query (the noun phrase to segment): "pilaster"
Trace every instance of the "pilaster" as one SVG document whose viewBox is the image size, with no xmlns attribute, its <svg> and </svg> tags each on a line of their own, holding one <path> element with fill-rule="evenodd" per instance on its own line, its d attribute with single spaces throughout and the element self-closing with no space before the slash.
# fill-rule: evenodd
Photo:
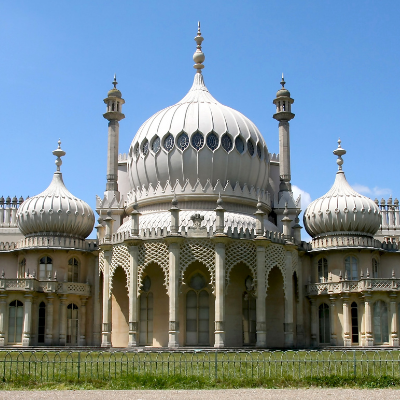
<svg viewBox="0 0 400 400">
<path fill-rule="evenodd" d="M 45 344 L 49 346 L 53 345 L 53 310 L 54 306 L 53 304 L 54 296 L 52 293 L 48 294 L 47 295 L 46 316 L 46 322 L 45 329 L 46 333 L 45 338 Z"/>
<path fill-rule="evenodd" d="M 261 239 L 256 239 L 257 251 L 257 287 L 256 310 L 256 330 L 257 338 L 256 347 L 260 348 L 264 348 L 267 346 L 266 335 L 266 312 L 265 305 L 266 293 L 265 270 L 265 247 L 269 241 Z"/>
<path fill-rule="evenodd" d="M 310 302 L 311 320 L 311 346 L 313 347 L 317 347 L 318 343 L 318 316 L 316 302 L 315 298 L 310 298 Z"/>
<path fill-rule="evenodd" d="M 66 345 L 66 334 L 67 314 L 67 303 L 66 305 L 67 300 L 67 296 L 65 295 L 61 295 L 60 298 L 60 309 L 59 330 L 59 345 L 64 346 Z"/>
<path fill-rule="evenodd" d="M 6 312 L 7 294 L 5 293 L 0 293 L 0 347 L 3 347 L 5 344 L 5 337 L 6 317 Z"/>
<path fill-rule="evenodd" d="M 103 288 L 103 311 L 102 334 L 102 340 L 101 347 L 111 347 L 111 298 L 110 300 L 109 271 L 110 265 L 112 252 L 111 251 L 111 246 L 104 251 L 104 265 Z"/>
<path fill-rule="evenodd" d="M 342 296 L 343 302 L 343 334 L 344 346 L 346 347 L 350 347 L 351 345 L 351 333 L 350 314 L 350 310 L 349 297 L 346 293 Z"/>
<path fill-rule="evenodd" d="M 227 237 L 225 235 L 222 235 L 214 237 L 215 245 L 215 337 L 214 348 L 221 348 L 225 347 L 225 254 Z"/>
<path fill-rule="evenodd" d="M 285 347 L 290 348 L 294 346 L 294 341 L 293 318 L 293 290 L 292 267 L 292 255 L 291 251 L 286 251 L 285 269 L 286 279 L 285 303 L 284 320 L 284 339 Z"/>
<path fill-rule="evenodd" d="M 130 254 L 130 271 L 129 294 L 129 334 L 128 347 L 131 348 L 138 346 L 138 313 L 137 294 L 138 290 L 137 285 L 138 260 L 139 256 L 139 249 L 138 244 L 128 244 L 128 250 Z"/>
<path fill-rule="evenodd" d="M 86 322 L 87 324 L 86 317 L 86 309 L 87 297 L 82 296 L 81 298 L 81 302 L 79 324 L 80 335 L 79 340 L 79 345 L 82 346 L 86 346 Z"/>
<path fill-rule="evenodd" d="M 371 299 L 372 295 L 368 292 L 367 292 L 365 293 L 364 294 L 364 298 L 365 320 L 365 341 L 364 345 L 367 347 L 373 346 L 374 342 L 372 329 L 372 325 L 371 304 Z"/>
<path fill-rule="evenodd" d="M 32 313 L 32 294 L 30 293 L 26 293 L 24 297 L 25 297 L 24 312 L 24 320 L 23 331 L 22 346 L 30 346 L 31 344 L 31 335 Z"/>
<path fill-rule="evenodd" d="M 390 300 L 391 325 L 391 345 L 394 347 L 399 347 L 398 327 L 397 306 L 397 293 L 393 292 L 389 294 Z"/>
</svg>

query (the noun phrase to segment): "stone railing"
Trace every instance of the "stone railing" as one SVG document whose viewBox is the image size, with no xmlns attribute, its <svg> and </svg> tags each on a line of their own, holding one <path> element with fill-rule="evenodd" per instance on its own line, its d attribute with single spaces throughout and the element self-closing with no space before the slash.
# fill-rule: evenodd
<svg viewBox="0 0 400 400">
<path fill-rule="evenodd" d="M 389 279 L 369 278 L 366 278 L 356 281 L 343 280 L 338 282 L 312 283 L 307 285 L 307 295 L 325 295 L 349 293 L 357 293 L 367 291 L 398 291 L 400 288 L 400 279 L 394 278 Z"/>
<path fill-rule="evenodd" d="M 31 237 L 22 239 L 17 242 L 0 242 L 0 251 L 7 251 L 24 249 L 31 248 L 51 248 L 74 249 L 86 251 L 94 251 L 98 249 L 97 239 L 80 240 L 66 237 L 52 236 L 40 236 L 36 237 Z"/>
<path fill-rule="evenodd" d="M 382 248 L 382 243 L 378 240 L 371 238 L 367 237 L 353 236 L 329 236 L 331 237 L 319 238 L 313 239 L 311 243 L 312 249 L 330 248 L 345 247 L 352 247 L 375 248 Z"/>
<path fill-rule="evenodd" d="M 65 282 L 58 282 L 55 280 L 51 280 L 41 281 L 34 278 L 24 278 L 12 279 L 0 278 L 0 291 L 19 291 L 42 292 L 47 293 L 70 294 L 74 294 L 86 296 L 90 296 L 91 291 L 91 287 L 88 283 Z"/>
<path fill-rule="evenodd" d="M 17 227 L 17 220 L 16 218 L 17 210 L 24 200 L 21 196 L 18 200 L 15 196 L 12 200 L 9 195 L 5 200 L 3 196 L 0 199 L 0 227 Z"/>
</svg>

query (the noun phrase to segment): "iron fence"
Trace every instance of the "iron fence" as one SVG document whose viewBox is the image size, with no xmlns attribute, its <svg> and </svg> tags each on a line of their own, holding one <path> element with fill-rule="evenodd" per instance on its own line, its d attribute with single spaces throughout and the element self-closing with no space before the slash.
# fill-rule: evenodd
<svg viewBox="0 0 400 400">
<path fill-rule="evenodd" d="M 13 351 L 0 351 L 0 376 L 3 382 L 25 379 L 36 382 L 51 382 L 96 380 L 125 379 L 137 375 L 159 375 L 168 376 L 179 375 L 201 377 L 211 380 L 220 380 L 234 378 L 245 379 L 268 378 L 283 378 L 300 379 L 310 377 L 332 376 L 359 377 L 369 376 L 378 377 L 385 376 L 400 377 L 400 351 L 395 350 L 303 351 L 218 351 L 207 350 L 140 352 L 110 351 Z"/>
</svg>

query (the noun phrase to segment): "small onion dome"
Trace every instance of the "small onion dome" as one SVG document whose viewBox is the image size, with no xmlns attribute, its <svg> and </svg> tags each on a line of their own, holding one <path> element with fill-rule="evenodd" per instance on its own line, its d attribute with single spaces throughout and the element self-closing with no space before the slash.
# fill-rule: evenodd
<svg viewBox="0 0 400 400">
<path fill-rule="evenodd" d="M 337 172 L 335 181 L 331 189 L 323 196 L 317 199 L 310 204 L 305 211 L 304 216 L 304 223 L 306 231 L 314 238 L 326 236 L 355 235 L 368 236 L 372 237 L 379 229 L 381 222 L 381 215 L 378 207 L 373 200 L 354 191 L 347 181 L 342 168 L 343 161 L 341 157 L 347 152 L 340 145 L 339 139 L 339 146 L 333 153 L 338 156 L 339 171 Z"/>
<path fill-rule="evenodd" d="M 284 76 L 282 72 L 282 78 L 281 82 L 282 88 L 277 92 L 276 97 L 290 97 L 290 93 L 284 86 L 286 83 L 284 79 Z"/>
<path fill-rule="evenodd" d="M 19 229 L 26 237 L 52 235 L 73 237 L 79 239 L 85 239 L 91 232 L 93 228 L 95 220 L 93 211 L 88 204 L 72 195 L 67 189 L 63 181 L 62 174 L 59 170 L 62 162 L 60 157 L 66 153 L 60 147 L 60 140 L 58 149 L 52 152 L 57 156 L 56 164 L 57 169 L 49 186 L 45 191 L 24 201 L 18 209 L 17 216 L 17 221 Z"/>
<path fill-rule="evenodd" d="M 114 88 L 113 88 L 109 91 L 108 92 L 108 97 L 116 97 L 120 98 L 122 97 L 121 93 L 116 87 L 118 83 L 116 79 L 116 75 L 114 75 L 114 80 L 113 82 Z"/>
</svg>

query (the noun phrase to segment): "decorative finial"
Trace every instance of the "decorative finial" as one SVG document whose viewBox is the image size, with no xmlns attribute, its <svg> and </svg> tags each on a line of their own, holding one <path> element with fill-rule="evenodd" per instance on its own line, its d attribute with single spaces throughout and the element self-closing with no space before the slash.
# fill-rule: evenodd
<svg viewBox="0 0 400 400">
<path fill-rule="evenodd" d="M 195 63 L 194 68 L 197 69 L 197 73 L 201 73 L 201 69 L 205 68 L 204 67 L 203 63 L 205 59 L 205 56 L 202 50 L 201 44 L 204 39 L 201 35 L 200 26 L 200 20 L 198 23 L 198 29 L 197 36 L 193 39 L 197 42 L 197 47 L 196 51 L 193 56 L 193 59 Z"/>
<path fill-rule="evenodd" d="M 345 153 L 346 155 L 346 150 L 341 147 L 341 141 L 339 137 L 338 142 L 338 148 L 332 152 L 338 157 L 337 162 L 339 171 L 342 171 L 343 160 L 342 157 Z"/>
<path fill-rule="evenodd" d="M 176 194 L 174 191 L 174 196 L 171 202 L 171 203 L 173 207 L 177 207 L 178 203 L 177 196 L 176 198 Z"/>
<path fill-rule="evenodd" d="M 282 86 L 283 89 L 284 87 L 284 86 L 286 83 L 284 79 L 284 75 L 282 71 L 282 78 L 280 83 Z"/>
<path fill-rule="evenodd" d="M 66 152 L 62 150 L 60 146 L 61 145 L 61 141 L 59 138 L 58 144 L 58 148 L 52 152 L 53 155 L 57 157 L 55 163 L 57 167 L 57 172 L 61 171 L 60 170 L 60 166 L 62 165 L 62 162 L 61 157 L 65 155 L 66 153 Z"/>
<path fill-rule="evenodd" d="M 115 90 L 118 83 L 116 79 L 116 74 L 114 74 L 114 79 L 112 83 L 114 86 L 114 88 Z"/>
<path fill-rule="evenodd" d="M 223 202 L 222 197 L 221 199 L 221 194 L 219 191 L 219 196 L 217 200 L 217 206 L 222 206 Z"/>
</svg>

